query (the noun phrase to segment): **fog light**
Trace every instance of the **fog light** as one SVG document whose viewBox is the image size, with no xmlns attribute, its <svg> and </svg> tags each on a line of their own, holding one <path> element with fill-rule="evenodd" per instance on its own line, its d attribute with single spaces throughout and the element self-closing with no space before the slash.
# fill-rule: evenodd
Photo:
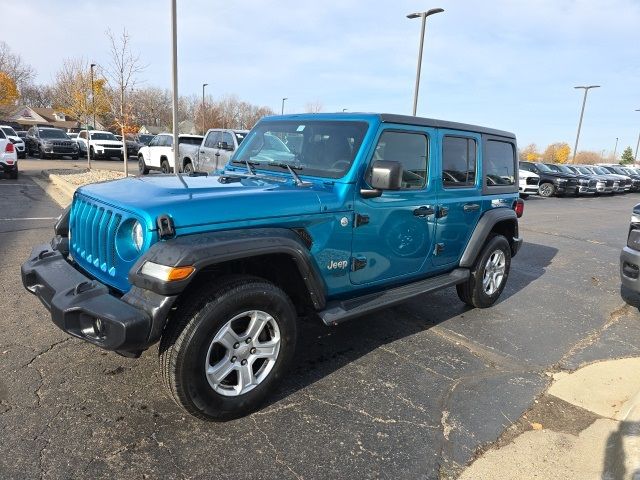
<svg viewBox="0 0 640 480">
<path fill-rule="evenodd" d="M 103 322 L 100 318 L 96 318 L 93 323 L 94 333 L 96 337 L 100 337 L 104 335 L 104 331 L 103 329 L 104 327 Z"/>
</svg>

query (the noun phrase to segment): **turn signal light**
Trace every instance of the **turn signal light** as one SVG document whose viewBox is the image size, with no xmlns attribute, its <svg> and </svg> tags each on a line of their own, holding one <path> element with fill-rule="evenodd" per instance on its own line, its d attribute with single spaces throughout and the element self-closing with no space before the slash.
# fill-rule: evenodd
<svg viewBox="0 0 640 480">
<path fill-rule="evenodd" d="M 518 218 L 522 217 L 522 216 L 524 212 L 524 201 L 521 199 L 517 199 L 514 203 L 513 208 Z"/>
<path fill-rule="evenodd" d="M 150 262 L 145 262 L 141 270 L 142 274 L 156 278 L 163 281 L 178 281 L 183 280 L 190 276 L 196 269 L 192 266 L 187 266 L 171 267 Z"/>
</svg>

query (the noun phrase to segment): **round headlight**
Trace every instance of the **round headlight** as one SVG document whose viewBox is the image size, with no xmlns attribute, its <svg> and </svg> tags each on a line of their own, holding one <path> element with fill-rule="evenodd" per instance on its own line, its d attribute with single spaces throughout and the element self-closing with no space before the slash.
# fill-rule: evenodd
<svg viewBox="0 0 640 480">
<path fill-rule="evenodd" d="M 132 239 L 133 243 L 138 251 L 140 251 L 142 247 L 144 239 L 143 229 L 141 224 L 137 220 L 132 229 Z"/>
</svg>

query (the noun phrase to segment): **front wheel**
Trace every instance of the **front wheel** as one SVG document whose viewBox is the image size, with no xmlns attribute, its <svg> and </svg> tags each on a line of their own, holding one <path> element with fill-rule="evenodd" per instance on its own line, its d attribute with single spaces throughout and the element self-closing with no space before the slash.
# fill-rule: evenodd
<svg viewBox="0 0 640 480">
<path fill-rule="evenodd" d="M 141 175 L 145 175 L 149 173 L 149 170 L 145 164 L 143 156 L 139 156 L 138 158 L 138 162 L 139 174 Z"/>
<path fill-rule="evenodd" d="M 509 275 L 511 258 L 511 249 L 509 243 L 503 235 L 496 235 L 490 238 L 480 253 L 470 273 L 470 277 L 466 282 L 457 285 L 457 292 L 460 299 L 469 306 L 480 308 L 486 308 L 491 306 L 497 301 L 505 286 Z"/>
<path fill-rule="evenodd" d="M 542 184 L 541 184 L 539 188 L 539 195 L 547 198 L 553 196 L 556 192 L 556 188 L 554 184 L 552 183 L 546 182 Z"/>
<path fill-rule="evenodd" d="M 186 162 L 183 169 L 183 173 L 187 174 L 188 175 L 192 174 L 194 172 L 194 168 L 191 162 Z"/>
<path fill-rule="evenodd" d="M 171 171 L 171 169 L 167 160 L 162 160 L 161 165 L 161 170 L 163 174 L 169 174 Z"/>
<path fill-rule="evenodd" d="M 175 402 L 192 415 L 207 420 L 224 421 L 248 414 L 260 405 L 283 376 L 292 360 L 296 342 L 296 315 L 294 307 L 286 294 L 274 284 L 258 278 L 243 275 L 224 278 L 216 282 L 217 287 L 205 286 L 183 302 L 175 317 L 170 319 L 160 344 L 160 362 L 163 379 Z"/>
</svg>

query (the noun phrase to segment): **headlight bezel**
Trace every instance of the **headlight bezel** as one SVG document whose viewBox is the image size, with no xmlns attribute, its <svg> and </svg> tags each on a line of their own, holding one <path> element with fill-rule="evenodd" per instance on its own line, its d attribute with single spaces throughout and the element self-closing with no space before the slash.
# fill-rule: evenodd
<svg viewBox="0 0 640 480">
<path fill-rule="evenodd" d="M 121 260 L 127 262 L 131 262 L 137 259 L 142 251 L 147 240 L 147 233 L 142 222 L 135 218 L 129 218 L 120 224 L 116 233 L 115 242 L 116 251 Z M 137 234 L 141 234 L 139 246 L 136 240 Z"/>
</svg>

